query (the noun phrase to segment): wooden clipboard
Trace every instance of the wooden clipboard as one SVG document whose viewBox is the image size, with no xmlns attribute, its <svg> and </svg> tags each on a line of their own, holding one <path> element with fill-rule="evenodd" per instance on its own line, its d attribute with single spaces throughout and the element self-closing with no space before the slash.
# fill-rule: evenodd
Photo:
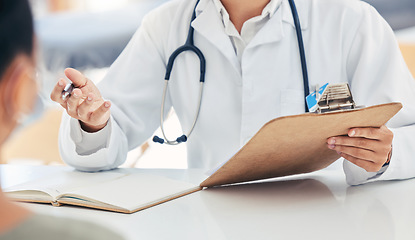
<svg viewBox="0 0 415 240">
<path fill-rule="evenodd" d="M 208 178 L 199 185 L 202 187 L 210 187 L 243 182 L 291 175 L 316 171 L 325 168 L 339 158 L 337 152 L 328 148 L 326 142 L 328 137 L 346 135 L 349 129 L 355 127 L 379 127 L 383 125 L 393 117 L 402 107 L 402 103 L 388 103 L 365 108 L 318 114 L 312 113 L 282 117 L 274 119 L 265 124 L 249 142 L 244 146 L 228 161 L 220 168 Z"/>
</svg>

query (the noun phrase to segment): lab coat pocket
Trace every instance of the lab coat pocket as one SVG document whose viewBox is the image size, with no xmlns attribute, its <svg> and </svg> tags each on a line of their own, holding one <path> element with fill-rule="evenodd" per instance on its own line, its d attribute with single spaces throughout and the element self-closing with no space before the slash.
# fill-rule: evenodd
<svg viewBox="0 0 415 240">
<path fill-rule="evenodd" d="M 281 99 L 280 112 L 281 116 L 293 115 L 297 114 L 301 114 L 305 112 L 304 101 L 304 92 L 302 91 L 297 90 L 285 89 L 286 90 L 281 90 Z"/>
</svg>

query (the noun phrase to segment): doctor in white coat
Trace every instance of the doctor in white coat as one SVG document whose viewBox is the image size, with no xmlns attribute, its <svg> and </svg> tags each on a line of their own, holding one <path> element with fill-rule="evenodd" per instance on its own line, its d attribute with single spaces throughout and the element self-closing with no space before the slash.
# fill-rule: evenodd
<svg viewBox="0 0 415 240">
<path fill-rule="evenodd" d="M 142 24 L 126 48 L 112 66 L 98 88 L 79 72 L 69 68 L 64 72 L 76 87 L 69 99 L 63 100 L 61 96 L 66 83 L 64 79 L 59 80 L 50 97 L 62 105 L 67 111 L 62 121 L 59 144 L 62 157 L 70 165 L 83 171 L 97 171 L 115 168 L 124 162 L 128 151 L 135 148 L 151 137 L 159 123 L 166 65 L 172 52 L 185 43 L 190 23 L 194 30 L 194 43 L 203 53 L 206 59 L 206 77 L 199 117 L 193 132 L 188 140 L 188 164 L 190 168 L 202 168 L 209 169 L 228 159 L 254 135 L 265 122 L 280 116 L 304 113 L 304 94 L 300 58 L 294 23 L 288 0 L 200 0 L 195 10 L 196 18 L 190 21 L 197 0 L 173 0 L 151 12 L 143 19 Z M 335 150 L 345 159 L 343 166 L 348 184 L 361 184 L 369 181 L 411 178 L 415 176 L 415 83 L 402 57 L 391 28 L 369 4 L 355 0 L 296 0 L 307 59 L 310 88 L 327 83 L 349 82 L 356 104 L 367 106 L 391 102 L 402 102 L 403 108 L 387 125 L 380 128 L 359 128 L 351 129 L 348 137 L 335 137 L 327 140 L 327 147 Z M 200 65 L 198 57 L 190 51 L 179 56 L 174 65 L 166 99 L 166 112 L 173 106 L 185 133 L 191 128 L 198 104 Z"/>
</svg>

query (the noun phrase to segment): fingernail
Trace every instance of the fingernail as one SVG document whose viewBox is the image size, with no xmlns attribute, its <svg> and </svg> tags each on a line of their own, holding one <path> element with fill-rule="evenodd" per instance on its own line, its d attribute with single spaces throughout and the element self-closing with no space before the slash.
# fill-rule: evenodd
<svg viewBox="0 0 415 240">
<path fill-rule="evenodd" d="M 331 149 L 334 149 L 335 147 L 335 145 L 331 144 L 330 144 L 327 146 Z"/>
<path fill-rule="evenodd" d="M 76 92 L 72 92 L 72 94 L 76 99 L 78 97 L 78 93 L 77 95 Z"/>
<path fill-rule="evenodd" d="M 355 130 L 352 130 L 349 135 L 350 136 L 354 136 L 355 134 Z"/>
<path fill-rule="evenodd" d="M 92 97 L 90 96 L 87 97 L 88 101 L 92 101 Z"/>
<path fill-rule="evenodd" d="M 64 87 L 64 85 L 63 81 L 59 80 L 61 81 L 58 81 L 58 85 L 62 87 L 63 85 Z"/>
<path fill-rule="evenodd" d="M 103 105 L 107 108 L 111 107 L 110 106 L 110 103 L 108 102 L 107 102 Z"/>
<path fill-rule="evenodd" d="M 330 138 L 328 141 L 328 144 L 334 145 L 336 141 L 335 140 L 334 138 Z"/>
</svg>

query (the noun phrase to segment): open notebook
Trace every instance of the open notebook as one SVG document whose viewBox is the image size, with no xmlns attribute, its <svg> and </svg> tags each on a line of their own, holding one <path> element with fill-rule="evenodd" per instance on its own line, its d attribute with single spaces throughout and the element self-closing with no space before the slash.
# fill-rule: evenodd
<svg viewBox="0 0 415 240">
<path fill-rule="evenodd" d="M 326 141 L 328 137 L 346 135 L 349 129 L 355 127 L 380 127 L 395 115 L 403 106 L 399 103 L 390 103 L 365 108 L 319 114 L 310 113 L 277 118 L 265 124 L 249 142 L 244 146 L 230 159 L 199 185 L 196 185 L 159 176 L 140 174 L 128 174 L 115 171 L 91 173 L 68 171 L 36 181 L 15 186 L 5 190 L 10 197 L 18 201 L 51 203 L 54 205 L 69 204 L 127 213 L 135 212 L 200 190 L 204 187 L 210 187 L 311 172 L 325 168 L 340 157 L 336 152 L 327 148 Z"/>
<path fill-rule="evenodd" d="M 14 186 L 4 190 L 12 200 L 27 202 L 52 203 L 52 205 L 57 206 L 64 204 L 81 206 L 124 213 L 132 213 L 191 193 L 202 189 L 200 186 L 181 181 L 174 180 L 161 176 L 138 173 L 123 173 L 111 171 L 93 173 L 79 172 L 72 170 L 67 170 L 60 173 L 47 176 L 38 180 Z"/>
</svg>

